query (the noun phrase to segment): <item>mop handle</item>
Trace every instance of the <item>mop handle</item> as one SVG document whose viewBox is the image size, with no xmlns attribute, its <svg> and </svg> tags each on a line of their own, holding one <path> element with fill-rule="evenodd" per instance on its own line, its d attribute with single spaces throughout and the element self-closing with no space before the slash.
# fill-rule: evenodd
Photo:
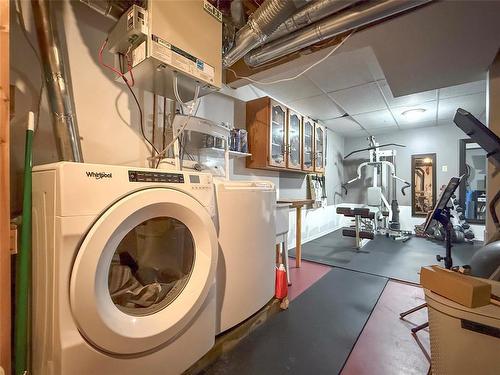
<svg viewBox="0 0 500 375">
<path fill-rule="evenodd" d="M 28 112 L 28 125 L 26 133 L 23 198 L 23 202 L 21 232 L 20 249 L 17 258 L 16 304 L 15 319 L 15 361 L 14 366 L 16 375 L 23 375 L 27 370 L 28 346 L 28 323 L 30 282 L 31 270 L 31 238 L 32 202 L 31 198 L 32 190 L 32 146 L 34 131 L 34 112 Z"/>
</svg>

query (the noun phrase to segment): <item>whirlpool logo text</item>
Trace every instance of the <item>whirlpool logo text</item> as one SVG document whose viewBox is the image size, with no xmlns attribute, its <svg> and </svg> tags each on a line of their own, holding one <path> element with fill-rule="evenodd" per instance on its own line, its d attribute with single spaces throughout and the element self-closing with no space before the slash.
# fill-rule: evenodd
<svg viewBox="0 0 500 375">
<path fill-rule="evenodd" d="M 110 172 L 101 172 L 87 171 L 86 174 L 88 176 L 86 177 L 98 179 L 97 180 L 105 178 L 112 178 L 112 173 Z"/>
</svg>

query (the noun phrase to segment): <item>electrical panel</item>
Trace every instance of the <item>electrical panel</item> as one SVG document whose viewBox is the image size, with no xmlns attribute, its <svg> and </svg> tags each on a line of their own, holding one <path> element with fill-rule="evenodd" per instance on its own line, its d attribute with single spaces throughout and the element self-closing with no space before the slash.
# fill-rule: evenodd
<svg viewBox="0 0 500 375">
<path fill-rule="evenodd" d="M 145 9 L 135 5 L 126 11 L 108 35 L 108 51 L 116 54 L 115 64 L 124 74 L 131 65 L 136 86 L 168 98 L 174 99 L 174 73 L 178 78 L 178 88 L 181 99 L 186 102 L 193 99 L 196 85 L 200 84 L 200 97 L 220 88 L 222 83 L 222 18 L 220 12 L 206 0 L 172 1 L 163 1 L 147 0 Z"/>
</svg>

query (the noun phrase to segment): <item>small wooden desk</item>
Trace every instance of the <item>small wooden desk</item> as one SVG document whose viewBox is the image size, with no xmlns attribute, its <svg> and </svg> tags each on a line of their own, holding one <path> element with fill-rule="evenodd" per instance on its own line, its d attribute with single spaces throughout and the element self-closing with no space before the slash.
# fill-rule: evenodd
<svg viewBox="0 0 500 375">
<path fill-rule="evenodd" d="M 306 205 L 310 205 L 314 203 L 314 199 L 285 199 L 281 200 L 278 200 L 277 203 L 284 203 L 289 204 L 290 207 L 296 209 L 296 251 L 295 253 L 296 267 L 300 269 L 301 263 L 301 215 L 302 207 Z"/>
</svg>

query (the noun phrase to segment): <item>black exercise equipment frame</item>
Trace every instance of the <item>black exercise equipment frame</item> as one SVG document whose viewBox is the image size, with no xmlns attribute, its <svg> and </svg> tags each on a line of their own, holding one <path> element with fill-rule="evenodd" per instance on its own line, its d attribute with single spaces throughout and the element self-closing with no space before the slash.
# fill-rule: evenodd
<svg viewBox="0 0 500 375">
<path fill-rule="evenodd" d="M 450 208 L 446 207 L 443 209 L 438 209 L 434 214 L 434 219 L 441 223 L 445 231 L 445 255 L 443 258 L 440 254 L 436 255 L 436 259 L 440 262 L 444 260 L 445 268 L 447 269 L 451 269 L 453 265 L 452 257 L 451 253 L 452 247 L 452 228 Z"/>
<path fill-rule="evenodd" d="M 423 228 L 426 233 L 429 229 L 433 220 L 435 220 L 442 224 L 445 234 L 445 246 L 446 252 L 444 257 L 437 255 L 436 260 L 440 261 L 444 260 L 445 268 L 450 269 L 453 265 L 451 252 L 452 246 L 452 228 L 450 208 L 448 204 L 453 195 L 460 184 L 463 176 L 459 177 L 452 177 L 445 188 L 442 192 L 437 203 L 428 217 Z"/>
<path fill-rule="evenodd" d="M 388 144 L 384 144 L 376 146 L 369 146 L 371 147 L 355 150 L 344 156 L 344 159 L 346 159 L 350 156 L 356 153 L 367 151 L 375 149 L 380 148 L 391 146 L 402 147 L 406 147 L 405 145 L 394 143 L 386 143 Z"/>
<path fill-rule="evenodd" d="M 437 262 L 444 260 L 445 268 L 447 269 L 451 269 L 453 265 L 452 256 L 452 232 L 453 226 L 451 222 L 451 207 L 448 206 L 448 203 L 459 186 L 463 176 L 461 177 L 452 177 L 445 188 L 442 192 L 437 202 L 429 216 L 427 218 L 424 227 L 424 231 L 427 232 L 433 220 L 435 220 L 442 224 L 445 231 L 445 244 L 446 252 L 444 257 L 436 255 Z M 427 303 L 424 303 L 416 307 L 401 313 L 400 314 L 400 319 L 402 319 L 406 316 L 427 307 Z M 411 329 L 412 334 L 415 334 L 419 331 L 427 327 L 430 323 L 426 322 Z"/>
</svg>

